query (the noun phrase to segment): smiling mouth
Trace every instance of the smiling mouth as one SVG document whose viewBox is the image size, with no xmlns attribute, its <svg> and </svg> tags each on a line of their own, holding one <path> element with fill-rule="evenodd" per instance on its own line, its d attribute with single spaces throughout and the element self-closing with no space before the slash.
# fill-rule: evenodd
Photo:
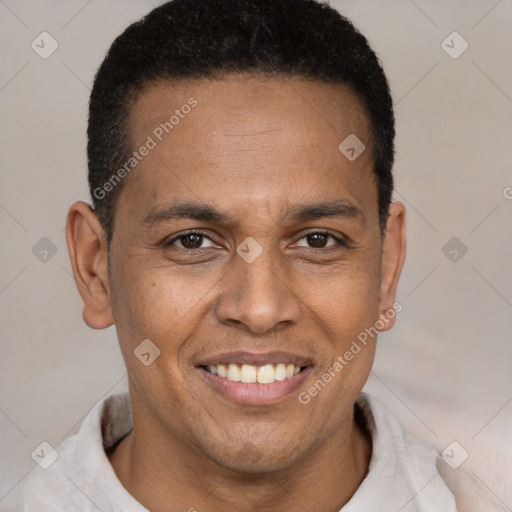
<svg viewBox="0 0 512 512">
<path fill-rule="evenodd" d="M 308 366 L 300 366 L 292 364 L 281 363 L 273 364 L 266 364 L 258 366 L 247 364 L 228 363 L 230 364 L 206 365 L 200 366 L 206 371 L 221 378 L 232 382 L 268 384 L 271 384 L 277 381 L 283 381 L 291 378 L 305 370 Z"/>
</svg>

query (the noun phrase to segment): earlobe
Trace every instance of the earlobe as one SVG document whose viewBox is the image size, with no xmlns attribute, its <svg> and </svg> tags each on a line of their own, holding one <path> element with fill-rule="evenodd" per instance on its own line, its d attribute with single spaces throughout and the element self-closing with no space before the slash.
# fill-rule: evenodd
<svg viewBox="0 0 512 512">
<path fill-rule="evenodd" d="M 90 328 L 101 329 L 108 327 L 114 323 L 111 310 L 107 266 L 107 249 L 103 229 L 94 211 L 85 203 L 80 201 L 73 204 L 69 210 L 66 223 L 66 240 L 74 277 L 76 285 L 84 303 L 83 316 L 85 322 Z"/>
<path fill-rule="evenodd" d="M 391 315 L 390 310 L 395 310 L 395 299 L 397 286 L 404 262 L 406 249 L 405 218 L 405 208 L 403 204 L 399 202 L 393 202 L 390 206 L 389 211 L 389 215 L 383 241 L 381 271 L 380 297 L 379 310 L 381 317 L 386 319 L 384 331 L 389 329 L 394 325 L 395 312 Z"/>
</svg>

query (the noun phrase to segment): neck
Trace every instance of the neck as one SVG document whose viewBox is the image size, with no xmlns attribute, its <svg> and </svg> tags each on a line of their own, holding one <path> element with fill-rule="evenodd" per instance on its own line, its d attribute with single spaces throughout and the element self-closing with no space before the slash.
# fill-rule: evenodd
<svg viewBox="0 0 512 512">
<path fill-rule="evenodd" d="M 118 478 L 131 495 L 143 505 L 153 512 L 238 510 L 242 512 L 262 509 L 267 512 L 317 510 L 328 512 L 338 512 L 350 499 L 366 476 L 371 456 L 371 439 L 354 421 L 351 413 L 334 433 L 313 451 L 284 469 L 267 473 L 240 473 L 224 467 L 182 442 L 173 443 L 161 438 L 149 429 L 144 433 L 144 421 L 139 425 L 135 422 L 132 432 L 121 441 L 113 453 L 109 454 L 109 459 Z"/>
</svg>

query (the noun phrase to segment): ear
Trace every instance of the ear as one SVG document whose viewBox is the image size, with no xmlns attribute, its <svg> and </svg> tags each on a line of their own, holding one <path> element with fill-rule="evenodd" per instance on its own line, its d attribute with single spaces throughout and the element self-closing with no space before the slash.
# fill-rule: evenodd
<svg viewBox="0 0 512 512">
<path fill-rule="evenodd" d="M 389 208 L 389 214 L 383 240 L 382 251 L 380 292 L 379 311 L 381 319 L 383 320 L 384 326 L 380 331 L 385 331 L 389 329 L 393 326 L 396 313 L 401 310 L 401 305 L 394 307 L 397 286 L 405 258 L 406 246 L 405 221 L 405 208 L 403 204 L 399 202 L 393 202 Z"/>
<path fill-rule="evenodd" d="M 76 285 L 84 303 L 83 314 L 83 319 L 88 326 L 95 329 L 101 329 L 111 326 L 114 322 L 111 310 L 107 266 L 107 250 L 104 231 L 96 215 L 89 205 L 80 201 L 71 206 L 68 213 L 66 225 L 66 242 Z"/>
</svg>

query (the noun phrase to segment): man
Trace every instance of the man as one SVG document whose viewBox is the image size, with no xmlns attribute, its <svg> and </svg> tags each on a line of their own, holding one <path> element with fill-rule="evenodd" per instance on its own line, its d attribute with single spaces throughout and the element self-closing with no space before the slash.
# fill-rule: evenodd
<svg viewBox="0 0 512 512">
<path fill-rule="evenodd" d="M 360 392 L 372 367 L 377 331 L 389 330 L 400 307 L 395 294 L 405 255 L 405 207 L 391 200 L 394 129 L 392 102 L 384 72 L 365 38 L 335 10 L 313 0 L 174 0 L 159 7 L 116 39 L 97 74 L 91 96 L 88 135 L 89 182 L 94 207 L 78 201 L 70 208 L 67 224 L 67 242 L 76 283 L 84 303 L 83 317 L 88 326 L 99 330 L 115 324 L 128 373 L 129 395 L 108 396 L 87 416 L 79 433 L 57 447 L 58 457 L 47 469 L 36 468 L 24 487 L 22 510 L 31 511 L 292 511 L 456 511 L 456 500 L 436 468 L 437 450 L 403 432 L 397 422 L 376 400 Z"/>
</svg>

